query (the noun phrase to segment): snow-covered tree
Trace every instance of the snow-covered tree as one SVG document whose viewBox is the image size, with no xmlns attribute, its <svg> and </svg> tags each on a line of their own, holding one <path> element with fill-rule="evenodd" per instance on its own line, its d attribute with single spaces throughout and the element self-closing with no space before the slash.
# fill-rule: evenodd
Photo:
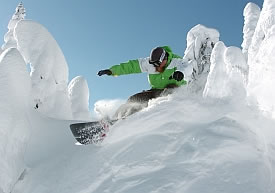
<svg viewBox="0 0 275 193">
<path fill-rule="evenodd" d="M 204 92 L 203 93 L 204 97 L 210 97 L 221 98 L 227 96 L 228 96 L 228 91 L 226 88 L 227 83 L 228 79 L 224 77 L 227 77 L 226 66 L 223 57 L 226 47 L 223 42 L 219 41 L 215 46 L 213 50 L 213 52 L 211 56 L 211 62 L 210 71 L 205 85 Z"/>
<path fill-rule="evenodd" d="M 25 62 L 30 64 L 31 69 L 32 91 L 32 97 L 33 99 L 31 105 L 40 112 L 51 117 L 67 119 L 71 119 L 71 107 L 68 92 L 68 66 L 62 51 L 56 41 L 44 26 L 36 22 L 29 20 L 21 20 L 17 25 L 14 32 L 18 47 L 25 60 Z"/>
<path fill-rule="evenodd" d="M 90 119 L 89 104 L 89 90 L 87 82 L 84 77 L 80 76 L 76 77 L 70 82 L 70 83 L 68 87 L 69 89 L 69 97 L 71 102 L 72 108 L 73 119 L 76 120 L 86 120 Z"/>
<path fill-rule="evenodd" d="M 249 78 L 247 92 L 248 90 L 249 101 L 258 105 L 259 108 L 275 117 L 275 100 L 274 102 L 275 95 L 275 91 L 274 86 L 275 78 L 274 74 L 275 70 L 274 60 L 275 62 L 275 5 L 275 0 L 265 0 L 263 6 L 252 40 L 252 42 L 248 51 Z"/>
<path fill-rule="evenodd" d="M 188 60 L 188 61 L 192 61 L 195 71 L 196 75 L 200 75 L 204 72 L 209 72 L 210 62 L 210 58 L 212 50 L 214 47 L 215 43 L 219 41 L 219 33 L 218 31 L 214 29 L 208 28 L 200 24 L 194 27 L 188 32 L 187 37 L 187 47 L 184 54 L 184 58 Z"/>
<path fill-rule="evenodd" d="M 184 53 L 184 55 L 183 59 L 185 59 L 189 64 L 193 66 L 193 73 L 191 79 L 191 81 L 188 88 L 194 92 L 202 92 L 204 88 L 209 71 L 210 65 L 210 57 L 214 46 L 219 40 L 219 33 L 216 29 L 208 28 L 200 24 L 199 24 L 195 26 L 188 32 L 187 37 L 187 47 Z"/>
<path fill-rule="evenodd" d="M 248 72 L 248 67 L 243 54 L 240 48 L 234 47 L 226 47 L 223 42 L 219 41 L 215 46 L 211 55 L 211 63 L 210 70 L 204 90 L 203 97 L 222 98 L 235 96 L 233 97 L 238 99 L 246 97 L 246 87 Z"/>
<path fill-rule="evenodd" d="M 248 54 L 248 51 L 249 47 L 251 44 L 252 38 L 259 19 L 260 14 L 260 10 L 259 6 L 255 4 L 250 2 L 251 3 L 248 3 L 244 9 L 243 13 L 244 19 L 243 36 L 242 51 L 244 54 L 247 61 Z"/>
<path fill-rule="evenodd" d="M 22 2 L 21 2 L 16 8 L 11 20 L 9 22 L 8 27 L 8 31 L 5 35 L 4 38 L 4 42 L 6 42 L 2 45 L 2 49 L 4 50 L 8 48 L 15 47 L 17 47 L 17 43 L 14 36 L 14 29 L 16 25 L 19 21 L 24 19 L 26 14 L 26 12 Z"/>
<path fill-rule="evenodd" d="M 20 20 L 25 18 L 26 14 L 26 12 L 22 2 L 20 3 L 19 4 L 16 8 L 15 12 L 12 18 L 14 20 Z"/>
<path fill-rule="evenodd" d="M 228 77 L 228 84 L 227 88 L 233 98 L 238 98 L 238 99 L 247 97 L 246 96 L 246 90 L 248 75 L 248 66 L 245 57 L 240 48 L 232 46 L 228 47 L 227 47 L 224 53 L 224 61 L 226 65 L 226 70 Z"/>
<path fill-rule="evenodd" d="M 1 87 L 0 92 L 0 142 L 1 140 L 0 149 L 0 153 L 1 157 L 0 162 L 1 167 L 0 170 L 0 192 L 3 193 L 11 192 L 14 185 L 24 170 L 25 168 L 24 157 L 25 159 L 25 153 L 30 135 L 30 125 L 28 121 L 28 105 L 31 88 L 31 81 L 23 58 L 19 51 L 15 48 L 9 48 L 3 52 L 0 58 L 0 83 Z"/>
</svg>

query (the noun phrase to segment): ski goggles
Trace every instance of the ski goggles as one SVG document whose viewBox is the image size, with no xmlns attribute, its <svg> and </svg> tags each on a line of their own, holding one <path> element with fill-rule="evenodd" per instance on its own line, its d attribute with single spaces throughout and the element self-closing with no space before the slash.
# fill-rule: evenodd
<svg viewBox="0 0 275 193">
<path fill-rule="evenodd" d="M 161 63 L 160 61 L 153 61 L 155 62 L 149 61 L 150 65 L 151 63 L 154 67 L 158 67 L 162 64 Z"/>
<path fill-rule="evenodd" d="M 166 53 L 163 49 L 163 51 L 160 57 L 158 58 L 160 59 L 154 60 L 149 60 L 149 63 L 153 65 L 155 66 L 153 67 L 159 67 L 165 58 L 166 54 Z"/>
</svg>

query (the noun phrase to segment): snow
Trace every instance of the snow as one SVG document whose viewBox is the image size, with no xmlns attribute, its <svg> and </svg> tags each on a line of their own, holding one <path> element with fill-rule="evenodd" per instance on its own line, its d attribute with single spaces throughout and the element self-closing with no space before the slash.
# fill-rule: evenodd
<svg viewBox="0 0 275 193">
<path fill-rule="evenodd" d="M 275 37 L 274 33 L 275 3 L 271 0 L 265 0 L 257 25 L 252 36 L 248 36 L 244 49 L 232 46 L 228 47 L 221 41 L 217 30 L 198 25 L 191 29 L 187 36 L 187 48 L 184 57 L 196 70 L 193 81 L 186 86 L 179 88 L 171 95 L 151 100 L 148 106 L 141 111 L 118 122 L 112 126 L 101 146 L 75 146 L 75 140 L 69 129 L 69 125 L 77 121 L 68 119 L 86 120 L 91 118 L 87 109 L 89 94 L 88 86 L 84 77 L 78 76 L 68 84 L 68 67 L 64 56 L 57 43 L 48 31 L 40 23 L 22 19 L 14 26 L 15 47 L 4 49 L 0 56 L 0 165 L 0 193 L 55 193 L 130 192 L 136 193 L 145 192 L 160 193 L 164 192 L 209 193 L 236 193 L 240 192 L 259 193 L 275 193 L 275 154 L 274 85 L 274 47 Z M 97 101 L 94 111 L 99 117 L 109 116 L 125 101 L 115 99 Z M 250 9 L 248 4 L 244 11 L 256 16 L 258 8 Z M 27 64 L 31 65 L 31 75 L 27 70 Z M 66 112 L 66 116 L 60 116 L 61 111 Z"/>
<path fill-rule="evenodd" d="M 1 157 L 0 162 L 1 166 L 0 171 L 0 192 L 8 192 L 14 185 L 25 168 L 24 158 L 24 154 L 26 150 L 27 142 L 30 136 L 29 125 L 27 114 L 29 95 L 31 87 L 30 81 L 24 60 L 16 48 L 9 48 L 2 53 L 0 59 L 0 83 L 1 87 L 0 92 L 0 134 L 0 142 L 1 140 L 0 153 Z"/>
<path fill-rule="evenodd" d="M 246 98 L 246 88 L 248 73 L 248 66 L 245 60 L 245 57 L 242 52 L 240 48 L 234 47 L 232 46 L 227 48 L 224 43 L 220 41 L 215 46 L 211 55 L 211 63 L 210 70 L 204 90 L 203 96 L 208 97 L 221 98 L 232 97 L 236 98 L 236 93 L 238 93 L 238 98 Z"/>
<path fill-rule="evenodd" d="M 26 174 L 23 181 L 19 182 L 14 190 L 15 193 L 20 192 L 68 192 L 158 192 L 235 192 L 274 192 L 274 181 L 273 177 L 274 165 L 274 157 L 270 157 L 274 151 L 274 133 L 273 129 L 274 121 L 267 119 L 256 111 L 240 103 L 236 103 L 228 101 L 205 99 L 198 96 L 186 96 L 183 88 L 172 96 L 160 98 L 151 102 L 149 107 L 125 120 L 119 122 L 114 126 L 101 147 L 91 146 L 74 146 L 70 135 L 65 134 L 69 123 L 64 121 L 59 123 L 59 130 L 58 135 L 52 135 L 52 142 L 60 141 L 54 149 L 44 149 L 50 155 L 44 156 Z M 64 134 L 61 142 L 59 134 Z M 37 155 L 43 155 L 44 147 L 41 152 Z M 58 124 L 53 120 L 51 124 Z"/>
<path fill-rule="evenodd" d="M 188 32 L 187 37 L 187 47 L 184 53 L 184 57 L 182 57 L 191 63 L 196 71 L 197 74 L 200 74 L 204 72 L 208 72 L 209 66 L 209 61 L 210 57 L 214 44 L 218 42 L 220 34 L 219 33 L 216 29 L 209 28 L 204 26 L 200 24 L 199 24 L 195 26 Z M 207 63 L 207 65 L 202 65 L 204 66 L 199 65 L 202 63 Z"/>
<path fill-rule="evenodd" d="M 8 32 L 5 34 L 4 39 L 5 43 L 6 44 L 2 45 L 2 49 L 4 50 L 9 48 L 16 47 L 16 43 L 17 43 L 14 36 L 14 29 L 17 23 L 21 20 L 25 18 L 25 10 L 22 3 L 19 3 L 19 4 L 16 9 L 14 14 L 13 14 L 12 18 L 9 22 L 8 27 Z"/>
<path fill-rule="evenodd" d="M 273 117 L 275 117 L 275 100 L 274 102 L 275 94 L 274 86 L 273 82 L 275 81 L 274 75 L 275 69 L 274 63 L 275 59 L 275 47 L 274 43 L 275 39 L 275 2 L 272 0 L 265 0 L 263 6 L 255 32 L 252 41 L 251 45 L 248 51 L 249 79 L 247 91 L 250 98 L 250 102 L 259 106 L 259 108 L 269 114 Z"/>
<path fill-rule="evenodd" d="M 18 47 L 26 62 L 31 65 L 31 73 L 33 93 L 32 96 L 34 97 L 33 106 L 37 108 L 41 112 L 52 117 L 71 119 L 72 117 L 70 110 L 70 102 L 68 96 L 68 90 L 67 86 L 68 82 L 68 67 L 64 56 L 59 46 L 49 32 L 43 26 L 36 22 L 27 20 L 21 20 L 17 25 L 15 29 L 15 37 L 17 41 Z"/>
<path fill-rule="evenodd" d="M 97 101 L 94 105 L 94 117 L 101 119 L 105 117 L 112 117 L 115 113 L 119 107 L 125 103 L 127 102 L 124 100 L 119 99 L 115 99 L 113 100 L 103 100 Z"/>
<path fill-rule="evenodd" d="M 259 6 L 253 3 L 248 3 L 244 9 L 243 16 L 244 14 L 244 22 L 243 33 L 243 37 L 242 50 L 247 60 L 248 51 L 249 47 L 251 44 L 252 38 L 254 34 L 255 29 L 257 25 L 258 20 L 260 15 L 260 10 Z"/>
<path fill-rule="evenodd" d="M 84 77 L 80 76 L 76 77 L 70 82 L 70 83 L 68 87 L 69 91 L 69 98 L 71 102 L 72 106 L 72 111 L 73 119 L 75 120 L 79 119 L 80 120 L 87 120 L 91 119 L 91 116 L 88 108 L 89 106 L 89 90 L 87 82 Z"/>
<path fill-rule="evenodd" d="M 203 25 L 198 24 L 189 31 L 187 35 L 187 47 L 184 53 L 183 59 L 187 62 L 186 63 L 193 67 L 193 72 L 191 78 L 187 76 L 187 80 L 197 80 L 189 82 L 190 88 L 189 86 L 191 92 L 202 92 L 206 83 L 207 78 L 210 68 L 210 60 L 212 51 L 215 45 L 219 40 L 219 36 L 220 36 L 219 32 L 215 29 L 209 28 Z"/>
</svg>

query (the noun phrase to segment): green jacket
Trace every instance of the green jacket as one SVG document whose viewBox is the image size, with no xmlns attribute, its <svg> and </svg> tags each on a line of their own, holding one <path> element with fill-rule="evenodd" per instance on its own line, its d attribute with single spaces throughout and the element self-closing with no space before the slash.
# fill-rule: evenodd
<svg viewBox="0 0 275 193">
<path fill-rule="evenodd" d="M 149 77 L 148 79 L 150 84 L 152 88 L 157 89 L 161 89 L 165 88 L 169 85 L 173 84 L 178 86 L 185 85 L 186 81 L 185 80 L 179 81 L 177 81 L 173 79 L 169 80 L 169 78 L 176 70 L 180 70 L 178 68 L 178 64 L 180 64 L 182 59 L 183 58 L 173 53 L 172 52 L 171 48 L 167 46 L 163 46 L 164 50 L 169 54 L 167 63 L 164 72 L 160 73 L 156 71 L 155 67 L 151 64 L 149 62 L 149 57 L 145 58 L 142 58 L 134 60 L 130 60 L 127 62 L 112 66 L 110 69 L 112 71 L 112 75 L 116 76 L 128 74 L 147 72 Z"/>
</svg>

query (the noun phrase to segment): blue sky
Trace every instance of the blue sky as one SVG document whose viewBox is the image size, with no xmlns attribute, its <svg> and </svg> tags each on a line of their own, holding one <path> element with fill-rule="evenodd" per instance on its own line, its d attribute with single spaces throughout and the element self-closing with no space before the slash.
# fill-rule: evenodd
<svg viewBox="0 0 275 193">
<path fill-rule="evenodd" d="M 195 25 L 200 24 L 217 29 L 220 33 L 220 40 L 224 42 L 227 46 L 240 46 L 242 42 L 243 14 L 243 9 L 248 2 L 253 2 L 262 7 L 263 0 L 172 0 L 168 1 L 162 0 L 117 0 L 113 1 L 101 0 L 57 0 L 49 0 L 45 1 L 33 0 L 25 0 L 23 2 L 27 14 L 26 19 L 31 19 L 44 25 L 57 41 L 65 56 L 70 70 L 70 80 L 76 76 L 81 75 L 85 77 L 88 82 L 90 91 L 90 108 L 93 108 L 93 104 L 97 101 L 103 99 L 126 99 L 131 95 L 146 89 L 150 88 L 148 83 L 146 74 L 137 74 L 121 76 L 117 77 L 97 76 L 97 72 L 102 69 L 106 69 L 113 65 L 132 59 L 148 56 L 152 48 L 161 45 L 169 45 L 176 54 L 183 55 L 186 45 L 186 36 L 189 30 Z M 4 35 L 7 31 L 7 25 L 13 14 L 16 7 L 20 1 L 10 0 L 0 0 L 1 4 L 0 9 L 0 37 L 2 37 L 2 44 Z"/>
</svg>

